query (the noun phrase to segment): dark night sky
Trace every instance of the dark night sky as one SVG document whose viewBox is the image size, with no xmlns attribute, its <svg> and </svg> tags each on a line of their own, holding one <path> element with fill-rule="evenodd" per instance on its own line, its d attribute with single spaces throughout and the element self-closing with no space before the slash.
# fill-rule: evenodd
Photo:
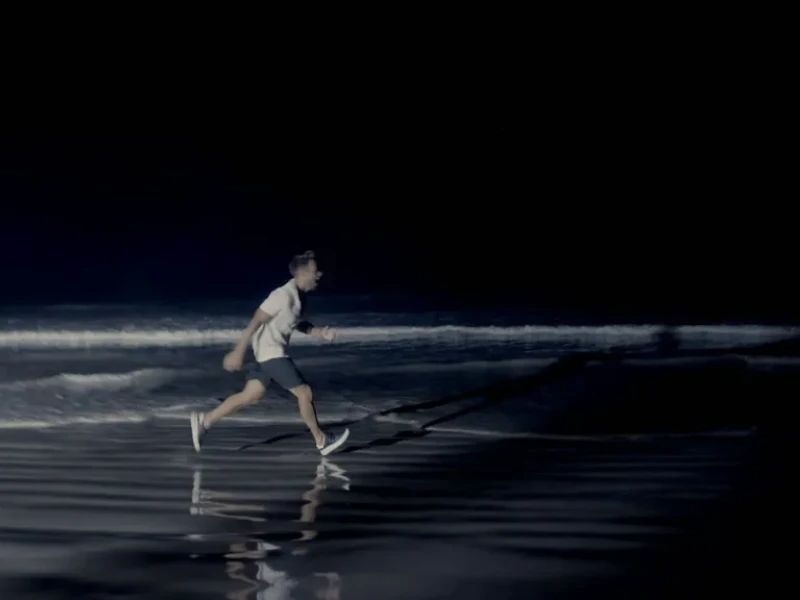
<svg viewBox="0 0 800 600">
<path fill-rule="evenodd" d="M 638 109 L 608 101 L 586 104 L 553 100 L 529 113 L 517 104 L 511 113 L 457 111 L 447 117 L 376 110 L 317 115 L 315 119 L 254 118 L 254 105 L 203 122 L 201 110 L 176 123 L 147 115 L 59 127 L 22 128 L 0 141 L 0 197 L 2 201 L 2 302 L 118 301 L 257 296 L 286 277 L 285 265 L 291 254 L 311 248 L 320 255 L 328 293 L 399 292 L 447 297 L 484 305 L 513 302 L 590 309 L 696 311 L 724 316 L 795 317 L 789 217 L 775 203 L 775 184 L 746 124 L 729 122 L 727 110 L 704 107 L 664 111 L 644 102 Z"/>
</svg>

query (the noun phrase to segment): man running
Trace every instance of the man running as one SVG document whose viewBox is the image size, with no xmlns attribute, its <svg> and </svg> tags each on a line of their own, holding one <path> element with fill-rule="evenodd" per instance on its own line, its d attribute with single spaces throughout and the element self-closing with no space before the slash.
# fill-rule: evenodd
<svg viewBox="0 0 800 600">
<path fill-rule="evenodd" d="M 213 411 L 206 413 L 193 412 L 190 416 L 192 439 L 196 452 L 200 452 L 203 436 L 218 421 L 245 406 L 256 403 L 263 397 L 270 382 L 274 381 L 294 395 L 298 399 L 300 413 L 314 438 L 317 447 L 322 455 L 327 455 L 339 448 L 349 436 L 349 428 L 337 435 L 326 434 L 320 428 L 312 398 L 312 391 L 293 361 L 286 353 L 292 331 L 296 329 L 311 336 L 329 341 L 335 340 L 335 332 L 327 327 L 320 329 L 303 319 L 306 293 L 315 289 L 322 275 L 318 268 L 313 251 L 293 257 L 288 267 L 293 277 L 284 285 L 275 289 L 259 307 L 233 350 L 224 357 L 223 366 L 228 372 L 241 370 L 247 346 L 251 343 L 257 363 L 246 371 L 246 384 L 242 391 L 229 397 Z"/>
</svg>

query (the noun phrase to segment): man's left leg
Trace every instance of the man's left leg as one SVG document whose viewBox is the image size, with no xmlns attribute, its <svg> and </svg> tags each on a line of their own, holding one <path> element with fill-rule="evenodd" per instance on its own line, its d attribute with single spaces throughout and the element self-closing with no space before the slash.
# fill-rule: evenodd
<svg viewBox="0 0 800 600">
<path fill-rule="evenodd" d="M 304 384 L 289 389 L 289 391 L 297 398 L 301 415 L 304 421 L 311 431 L 318 449 L 324 457 L 341 447 L 349 436 L 349 428 L 336 435 L 325 434 L 319 426 L 313 400 L 310 385 Z"/>
<path fill-rule="evenodd" d="M 337 449 L 345 442 L 349 435 L 349 429 L 337 435 L 326 435 L 320 428 L 313 400 L 312 390 L 290 357 L 281 357 L 263 363 L 264 367 L 272 379 L 295 396 L 298 401 L 300 413 L 305 423 L 311 432 L 317 447 L 324 456 Z"/>
<path fill-rule="evenodd" d="M 288 389 L 297 399 L 301 416 L 311 432 L 315 440 L 317 447 L 322 447 L 325 442 L 325 435 L 319 426 L 311 389 L 307 383 L 302 384 Z"/>
</svg>

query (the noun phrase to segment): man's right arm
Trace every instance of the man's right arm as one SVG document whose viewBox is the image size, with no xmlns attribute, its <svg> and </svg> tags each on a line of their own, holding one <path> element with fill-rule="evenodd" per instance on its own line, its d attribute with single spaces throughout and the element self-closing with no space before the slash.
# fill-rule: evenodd
<svg viewBox="0 0 800 600">
<path fill-rule="evenodd" d="M 255 312 L 249 323 L 243 331 L 234 349 L 234 351 L 240 354 L 244 354 L 250 344 L 252 337 L 259 328 L 272 320 L 273 316 L 267 313 L 259 307 Z"/>
<path fill-rule="evenodd" d="M 240 356 L 244 355 L 256 331 L 262 326 L 270 322 L 280 311 L 285 301 L 285 292 L 280 288 L 273 291 L 262 303 L 255 312 L 250 322 L 243 331 L 240 338 L 233 351 Z"/>
</svg>

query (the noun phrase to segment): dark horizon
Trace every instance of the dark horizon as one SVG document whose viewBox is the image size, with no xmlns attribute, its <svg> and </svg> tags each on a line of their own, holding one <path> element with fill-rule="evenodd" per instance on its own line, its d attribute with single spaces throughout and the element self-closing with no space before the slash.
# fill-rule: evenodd
<svg viewBox="0 0 800 600">
<path fill-rule="evenodd" d="M 436 303 L 484 306 L 527 305 L 585 311 L 704 315 L 724 319 L 797 320 L 797 297 L 787 265 L 789 237 L 778 213 L 752 210 L 760 178 L 754 167 L 741 172 L 749 157 L 731 147 L 701 172 L 669 161 L 669 147 L 656 158 L 631 145 L 579 148 L 572 140 L 557 141 L 525 127 L 370 129 L 363 126 L 352 131 L 281 131 L 266 137 L 214 133 L 207 136 L 151 135 L 22 136 L 3 139 L 0 193 L 6 199 L 1 244 L 4 256 L 2 305 L 78 302 L 145 302 L 255 298 L 290 276 L 285 268 L 291 255 L 312 248 L 320 258 L 325 294 L 416 295 Z M 712 192 L 713 180 L 723 182 Z"/>
</svg>

